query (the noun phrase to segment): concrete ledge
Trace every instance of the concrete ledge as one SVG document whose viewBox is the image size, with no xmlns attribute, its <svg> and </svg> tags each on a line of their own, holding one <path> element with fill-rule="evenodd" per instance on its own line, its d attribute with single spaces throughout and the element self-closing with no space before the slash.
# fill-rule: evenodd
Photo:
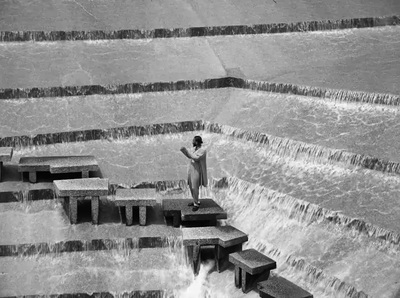
<svg viewBox="0 0 400 298">
<path fill-rule="evenodd" d="M 248 241 L 248 237 L 246 234 L 232 226 L 219 226 L 215 227 L 210 227 L 188 228 L 182 228 L 183 240 L 183 246 L 200 245 L 213 245 L 217 244 L 223 247 L 227 247 L 236 245 Z"/>
<path fill-rule="evenodd" d="M 167 242 L 172 240 L 159 236 L 153 237 L 145 237 L 116 239 L 103 239 L 81 240 L 73 240 L 61 241 L 53 243 L 41 242 L 43 243 L 30 243 L 10 245 L 0 245 L 0 257 L 11 257 L 32 256 L 50 254 L 54 254 L 74 252 L 92 251 L 115 250 L 125 249 L 129 250 L 147 248 L 160 248 L 168 246 Z M 178 238 L 176 241 L 179 242 Z"/>
<path fill-rule="evenodd" d="M 311 298 L 314 296 L 308 292 L 296 285 L 284 278 L 276 275 L 271 275 L 268 280 L 258 283 L 257 287 L 259 291 L 260 297 L 265 298 Z"/>
<path fill-rule="evenodd" d="M 20 158 L 18 166 L 18 172 L 29 172 L 31 182 L 36 182 L 36 172 L 41 171 L 45 171 L 54 174 L 77 172 L 82 172 L 82 178 L 88 178 L 89 171 L 95 171 L 99 170 L 99 167 L 97 161 L 94 156 L 41 156 L 37 157 L 24 157 Z"/>
<path fill-rule="evenodd" d="M 125 206 L 129 205 L 134 206 L 153 206 L 157 204 L 156 193 L 155 189 L 147 188 L 141 189 L 117 189 L 115 196 L 111 197 L 117 206 Z"/>
<path fill-rule="evenodd" d="M 291 23 L 281 23 L 265 24 L 243 25 L 200 27 L 178 28 L 167 29 L 163 28 L 146 30 L 139 29 L 127 30 L 116 30 L 104 31 L 100 30 L 88 31 L 52 31 L 48 32 L 42 31 L 4 31 L 0 32 L 0 42 L 43 41 L 75 41 L 75 40 L 134 39 L 193 37 L 215 36 L 226 35 L 261 34 L 300 32 L 334 30 L 342 29 L 375 27 L 391 25 L 399 25 L 400 21 L 398 16 L 388 16 L 384 17 L 355 18 L 351 19 L 329 20 L 310 21 Z"/>
<path fill-rule="evenodd" d="M 57 133 L 41 134 L 34 136 L 20 136 L 0 138 L 0 146 L 4 146 L 7 144 L 12 144 L 16 147 L 24 147 L 45 145 L 52 144 L 74 142 L 79 142 L 97 140 L 123 138 L 128 138 L 134 136 L 156 135 L 161 134 L 179 133 L 191 131 L 197 131 L 205 129 L 203 121 L 197 120 L 195 121 L 190 121 L 156 124 L 139 126 L 119 127 L 107 129 L 61 132 Z"/>
<path fill-rule="evenodd" d="M 254 249 L 248 249 L 243 251 L 230 254 L 229 257 L 229 261 L 236 266 L 241 268 L 252 275 L 260 273 L 265 270 L 269 270 L 276 269 L 276 262 L 259 252 Z"/>
<path fill-rule="evenodd" d="M 108 179 L 89 178 L 87 179 L 78 179 L 60 180 L 54 181 L 55 190 L 58 197 L 75 196 L 73 197 L 84 196 L 108 196 Z"/>
<path fill-rule="evenodd" d="M 216 225 L 216 219 L 227 219 L 227 213 L 216 203 L 211 199 L 201 199 L 201 203 L 200 207 L 196 212 L 192 211 L 192 207 L 187 206 L 193 200 L 189 199 L 164 199 L 162 203 L 163 207 L 164 217 L 173 217 L 174 222 L 174 226 L 179 226 L 182 221 L 190 221 L 194 222 L 199 221 L 210 221 L 210 225 Z"/>
</svg>

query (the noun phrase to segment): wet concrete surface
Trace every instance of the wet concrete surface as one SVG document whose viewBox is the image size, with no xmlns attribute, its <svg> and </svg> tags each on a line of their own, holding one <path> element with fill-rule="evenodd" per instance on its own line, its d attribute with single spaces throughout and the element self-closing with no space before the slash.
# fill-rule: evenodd
<svg viewBox="0 0 400 298">
<path fill-rule="evenodd" d="M 344 0 L 324 1 L 315 1 L 311 3 L 307 1 L 284 0 L 276 1 L 248 0 L 244 1 L 236 0 L 217 2 L 210 0 L 198 2 L 193 0 L 189 1 L 176 0 L 170 1 L 167 6 L 162 0 L 152 1 L 108 1 L 94 2 L 89 0 L 61 1 L 51 0 L 17 1 L 5 0 L 0 4 L 0 31 L 44 30 L 49 31 L 60 30 L 64 31 L 79 30 L 104 30 L 135 29 L 178 28 L 208 26 L 221 26 L 241 24 L 284 23 L 314 20 L 353 18 L 360 17 L 395 15 L 400 15 L 400 4 L 395 0 L 376 1 L 370 0 L 366 1 L 358 0 L 349 2 Z"/>
<path fill-rule="evenodd" d="M 120 84 L 136 82 L 165 82 L 189 79 L 198 80 L 224 77 L 229 69 L 238 69 L 245 78 L 266 81 L 339 89 L 400 94 L 399 79 L 400 73 L 398 65 L 399 57 L 398 50 L 400 26 L 366 29 L 357 29 L 323 32 L 265 35 L 225 36 L 172 39 L 99 41 L 87 41 L 43 43 L 0 43 L 0 65 L 5 71 L 0 74 L 0 88 L 10 88 Z"/>
<path fill-rule="evenodd" d="M 0 75 L 0 88 L 35 87 L 66 86 L 95 85 L 105 85 L 138 82 L 145 82 L 174 81 L 191 79 L 198 80 L 221 77 L 225 76 L 225 70 L 215 55 L 205 39 L 195 38 L 196 39 L 135 40 L 101 41 L 38 43 L 0 43 L 0 65 L 4 70 Z"/>
</svg>

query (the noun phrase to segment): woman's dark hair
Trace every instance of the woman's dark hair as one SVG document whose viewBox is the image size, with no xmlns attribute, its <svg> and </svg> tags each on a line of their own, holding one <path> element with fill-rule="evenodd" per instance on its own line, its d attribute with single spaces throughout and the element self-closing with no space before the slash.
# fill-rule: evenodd
<svg viewBox="0 0 400 298">
<path fill-rule="evenodd" d="M 203 142 L 201 137 L 199 136 L 195 136 L 194 139 L 198 144 L 202 144 Z"/>
</svg>

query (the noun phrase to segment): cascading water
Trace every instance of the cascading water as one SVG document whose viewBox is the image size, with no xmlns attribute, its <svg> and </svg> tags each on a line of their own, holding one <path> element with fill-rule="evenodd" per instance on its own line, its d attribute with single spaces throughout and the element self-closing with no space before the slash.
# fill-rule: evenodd
<svg viewBox="0 0 400 298">
<path fill-rule="evenodd" d="M 321 210 L 310 208 L 303 202 L 297 202 L 292 198 L 260 186 L 243 181 L 236 178 L 230 178 L 228 188 L 215 196 L 216 200 L 228 211 L 228 222 L 249 234 L 249 241 L 246 246 L 258 249 L 277 261 L 277 272 L 282 275 L 309 289 L 317 297 L 366 297 L 366 292 L 373 297 L 392 297 L 398 289 L 396 276 L 400 275 L 399 248 L 398 244 L 394 246 L 381 240 L 364 235 L 360 231 L 335 224 L 325 218 Z M 376 279 L 376 283 L 370 284 L 371 279 Z"/>
<path fill-rule="evenodd" d="M 333 162 L 326 163 L 312 157 L 315 153 L 310 151 L 311 158 L 298 157 L 298 147 L 290 142 L 279 142 L 272 146 L 259 134 L 224 126 L 213 126 L 206 123 L 206 132 L 195 132 L 203 136 L 209 151 L 208 158 L 210 177 L 234 176 L 217 185 L 228 188 L 227 192 L 218 188 L 203 192 L 202 196 L 213 196 L 228 212 L 228 223 L 250 234 L 248 247 L 255 247 L 278 261 L 278 272 L 322 297 L 336 296 L 343 297 L 362 297 L 363 292 L 373 296 L 380 294 L 389 296 L 396 291 L 395 279 L 400 273 L 396 270 L 399 240 L 399 234 L 396 230 L 398 215 L 395 207 L 397 203 L 399 178 L 385 173 Z M 142 184 L 146 181 L 171 180 L 172 176 L 181 179 L 186 176 L 186 163 L 177 148 L 189 144 L 194 133 L 190 132 L 123 139 L 111 142 L 105 141 L 94 141 L 25 148 L 15 153 L 17 157 L 21 154 L 37 155 L 92 154 L 97 156 L 102 169 L 112 183 L 128 187 Z M 159 184 L 161 194 L 183 197 L 188 196 L 183 180 Z M 109 239 L 124 233 L 119 221 L 117 226 L 107 225 L 107 231 L 100 225 L 90 239 Z M 383 289 L 370 282 L 371 272 L 380 271 Z M 50 237 L 41 236 L 41 243 L 47 239 L 65 239 L 65 234 L 50 233 Z M 88 235 L 89 222 L 79 225 L 84 235 Z M 211 273 L 209 277 L 210 284 L 219 275 Z M 115 249 L 120 249 L 121 245 L 109 244 Z M 378 268 L 380 264 L 387 264 L 384 270 Z M 224 282 L 230 283 L 228 276 Z M 357 268 L 363 268 L 363 274 Z M 378 207 L 375 202 L 382 202 Z M 62 219 L 67 225 L 67 218 Z M 138 172 L 131 169 L 140 168 Z"/>
</svg>

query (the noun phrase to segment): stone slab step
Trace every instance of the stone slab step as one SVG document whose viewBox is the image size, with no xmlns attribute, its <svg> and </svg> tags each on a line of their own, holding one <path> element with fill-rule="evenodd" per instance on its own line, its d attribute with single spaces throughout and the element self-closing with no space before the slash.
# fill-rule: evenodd
<svg viewBox="0 0 400 298">
<path fill-rule="evenodd" d="M 256 35 L 204 38 L 140 40 L 126 40 L 93 42 L 15 43 L 4 43 L 0 45 L 0 54 L 5 57 L 0 62 L 0 66 L 6 75 L 0 78 L 0 88 L 33 88 L 69 86 L 122 84 L 136 82 L 166 82 L 184 80 L 200 80 L 224 77 L 229 69 L 239 69 L 245 78 L 266 81 L 329 88 L 400 94 L 399 67 L 391 62 L 397 54 L 397 43 L 400 38 L 400 26 L 371 29 L 341 31 L 330 31 L 323 34 L 316 33 L 300 34 Z M 380 80 L 376 79 L 375 73 L 381 73 Z M 365 61 L 374 61 L 374 63 L 362 63 Z M 371 45 L 370 40 L 376 41 Z M 236 59 L 239 55 L 243 59 Z"/>
<path fill-rule="evenodd" d="M 268 280 L 258 283 L 257 287 L 260 293 L 260 297 L 265 298 L 312 298 L 313 295 L 300 287 L 296 285 L 284 278 L 276 275 L 271 275 Z"/>
<path fill-rule="evenodd" d="M 70 196 L 68 197 L 75 196 L 108 196 L 108 179 L 92 178 L 88 178 L 86 179 L 80 179 L 58 180 L 54 181 L 54 186 L 56 194 L 59 197 Z"/>
<path fill-rule="evenodd" d="M 260 273 L 265 270 L 269 270 L 276 269 L 276 262 L 273 260 L 254 249 L 247 249 L 240 252 L 236 252 L 229 255 L 229 261 L 236 266 L 241 268 L 252 275 Z"/>
<path fill-rule="evenodd" d="M 117 206 L 128 206 L 126 205 L 135 206 L 154 206 L 157 204 L 156 193 L 155 189 L 149 189 L 144 188 L 142 189 L 117 189 L 115 196 L 108 196 L 113 200 Z"/>
<path fill-rule="evenodd" d="M 139 29 L 174 28 L 209 26 L 223 26 L 243 24 L 258 24 L 265 23 L 267 19 L 269 23 L 282 23 L 331 19 L 335 20 L 346 18 L 380 16 L 400 14 L 400 6 L 397 1 L 384 0 L 378 3 L 372 0 L 365 1 L 359 0 L 349 2 L 344 0 L 338 0 L 327 2 L 318 2 L 310 3 L 304 0 L 296 3 L 296 9 L 293 9 L 293 2 L 289 0 L 283 0 L 278 3 L 255 0 L 238 1 L 234 0 L 219 2 L 208 0 L 200 2 L 178 0 L 167 3 L 161 0 L 146 2 L 129 2 L 125 1 L 96 3 L 89 0 L 82 0 L 77 3 L 65 0 L 61 1 L 54 0 L 50 1 L 40 0 L 33 2 L 28 5 L 10 0 L 6 0 L 3 8 L 4 12 L 0 17 L 0 31 L 17 31 L 36 30 L 51 31 L 58 30 L 63 31 L 98 30 Z"/>
<path fill-rule="evenodd" d="M 175 286 L 189 282 L 191 277 L 190 270 L 185 264 L 185 259 L 182 249 L 164 248 L 148 248 L 130 250 L 78 252 L 58 255 L 56 258 L 50 254 L 36 258 L 20 258 L 6 257 L 0 258 L 0 266 L 2 270 L 0 296 L 12 296 L 60 293 L 127 292 L 140 290 L 145 291 L 151 291 L 163 289 L 172 290 Z M 179 282 L 171 284 L 169 276 L 180 273 L 185 273 Z"/>
<path fill-rule="evenodd" d="M 218 226 L 216 227 L 209 227 L 187 228 L 182 228 L 183 241 L 183 245 L 187 246 L 198 245 L 219 245 L 223 247 L 227 247 L 232 246 L 246 242 L 248 238 L 247 234 L 246 234 L 232 226 Z"/>
<path fill-rule="evenodd" d="M 18 172 L 41 171 L 48 171 L 51 173 L 64 173 L 73 172 L 92 171 L 96 171 L 99 169 L 97 160 L 94 156 L 90 155 L 91 156 L 45 156 L 23 157 L 20 158 L 18 166 Z"/>
</svg>

